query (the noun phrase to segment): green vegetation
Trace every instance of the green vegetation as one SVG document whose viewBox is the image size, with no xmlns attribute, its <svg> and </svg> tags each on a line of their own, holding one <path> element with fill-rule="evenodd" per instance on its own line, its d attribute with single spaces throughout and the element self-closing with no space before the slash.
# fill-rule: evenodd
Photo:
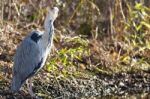
<svg viewBox="0 0 150 99">
<path fill-rule="evenodd" d="M 68 37 L 70 38 L 67 37 L 63 39 L 62 45 L 64 45 L 64 47 L 59 49 L 60 50 L 57 50 L 55 55 L 50 57 L 49 61 L 48 62 L 47 68 L 45 68 L 49 71 L 51 70 L 56 71 L 57 74 L 61 69 L 61 71 L 64 75 L 71 74 L 78 72 L 79 71 L 75 71 L 78 67 L 82 61 L 83 57 L 85 57 L 89 56 L 90 52 L 90 49 L 88 47 L 89 41 L 86 39 L 84 39 L 78 36 L 76 36 L 72 38 Z M 54 67 L 54 69 L 51 68 Z M 74 68 L 75 70 L 73 70 Z"/>
<path fill-rule="evenodd" d="M 1 0 L 0 5 L 0 96 L 3 86 L 6 90 L 10 90 L 6 86 L 10 82 L 11 76 L 11 69 L 13 62 L 13 56 L 15 52 L 16 47 L 28 32 L 34 29 L 38 29 L 43 30 L 43 24 L 46 12 L 48 7 L 57 6 L 60 10 L 59 15 L 55 23 L 55 30 L 54 45 L 52 49 L 51 53 L 46 65 L 39 75 L 39 76 L 34 78 L 34 83 L 40 79 L 44 79 L 39 81 L 35 85 L 35 91 L 37 91 L 37 94 L 45 98 L 51 98 L 63 95 L 67 97 L 67 95 L 74 95 L 73 91 L 74 92 L 84 97 L 86 95 L 82 95 L 83 92 L 89 94 L 86 96 L 93 96 L 85 89 L 89 89 L 93 90 L 91 86 L 96 86 L 95 89 L 98 88 L 103 91 L 97 91 L 97 93 L 102 93 L 106 95 L 111 95 L 107 93 L 107 87 L 111 87 L 104 84 L 102 84 L 107 82 L 109 84 L 112 79 L 114 79 L 113 86 L 116 81 L 118 85 L 114 86 L 120 86 L 119 84 L 123 85 L 129 82 L 129 86 L 133 80 L 137 83 L 136 79 L 126 78 L 130 80 L 123 82 L 125 80 L 119 81 L 119 73 L 123 78 L 124 76 L 122 73 L 128 74 L 129 73 L 137 75 L 140 73 L 143 73 L 139 76 L 145 77 L 149 81 L 141 80 L 141 84 L 149 84 L 150 62 L 150 0 L 62 0 L 58 0 L 42 1 L 36 2 L 36 0 L 22 0 L 18 1 L 14 0 Z M 100 78 L 97 78 L 101 86 L 96 87 L 97 81 L 95 80 L 95 76 Z M 49 77 L 45 79 L 40 75 L 44 73 L 45 75 L 45 71 L 48 76 Z M 88 81 L 82 86 L 80 86 L 81 82 L 86 79 Z M 113 87 L 108 93 L 115 94 Z M 58 92 L 54 90 L 62 89 Z M 57 84 L 53 83 L 56 79 Z M 50 94 L 52 89 L 54 93 Z M 79 89 L 83 87 L 82 91 Z M 133 93 L 137 93 L 134 90 Z M 51 86 L 53 88 L 50 90 Z M 117 89 L 118 93 L 122 91 L 118 91 Z M 130 92 L 125 92 L 125 94 Z M 48 84 L 43 83 L 47 82 Z M 69 94 L 69 90 L 71 90 Z M 52 95 L 55 93 L 53 97 Z"/>
</svg>

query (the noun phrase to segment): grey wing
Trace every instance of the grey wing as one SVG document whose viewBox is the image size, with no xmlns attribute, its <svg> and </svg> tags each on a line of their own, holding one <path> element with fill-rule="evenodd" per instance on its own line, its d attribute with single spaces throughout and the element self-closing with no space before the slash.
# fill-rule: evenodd
<svg viewBox="0 0 150 99">
<path fill-rule="evenodd" d="M 19 87 L 21 87 L 22 83 L 28 78 L 34 74 L 41 65 L 42 63 L 42 59 L 43 59 L 42 57 L 40 48 L 38 44 L 33 41 L 29 38 L 25 38 L 17 49 L 16 54 L 14 60 L 13 75 L 12 86 L 16 87 L 11 89 L 13 90 L 14 89 L 18 90 Z"/>
</svg>

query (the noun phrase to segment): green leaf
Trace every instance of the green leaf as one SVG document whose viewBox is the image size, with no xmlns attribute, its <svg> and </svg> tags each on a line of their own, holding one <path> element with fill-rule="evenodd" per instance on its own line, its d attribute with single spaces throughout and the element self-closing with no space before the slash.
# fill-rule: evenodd
<svg viewBox="0 0 150 99">
<path fill-rule="evenodd" d="M 135 8 L 135 9 L 140 10 L 142 7 L 142 3 L 136 3 Z"/>
<path fill-rule="evenodd" d="M 136 27 L 136 31 L 138 31 L 142 28 L 142 24 L 141 24 Z"/>
<path fill-rule="evenodd" d="M 150 29 L 150 24 L 143 21 L 140 23 L 145 26 L 149 29 Z"/>
<path fill-rule="evenodd" d="M 147 39 L 146 41 L 146 46 L 149 50 L 150 48 L 150 43 Z"/>
</svg>

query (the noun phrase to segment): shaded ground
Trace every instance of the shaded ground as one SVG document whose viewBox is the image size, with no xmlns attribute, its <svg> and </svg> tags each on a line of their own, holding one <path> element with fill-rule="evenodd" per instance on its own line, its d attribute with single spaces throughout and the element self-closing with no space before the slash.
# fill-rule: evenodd
<svg viewBox="0 0 150 99">
<path fill-rule="evenodd" d="M 149 73 L 142 72 L 122 73 L 117 73 L 111 74 L 111 75 L 99 72 L 93 75 L 91 70 L 85 69 L 82 74 L 86 73 L 90 74 L 86 77 L 81 77 L 79 76 L 77 77 L 73 75 L 66 77 L 62 75 L 58 75 L 56 76 L 57 80 L 58 81 L 56 81 L 53 73 L 45 72 L 47 71 L 43 70 L 33 79 L 34 87 L 33 86 L 34 90 L 39 97 L 46 98 L 57 98 L 61 99 L 66 98 L 77 98 L 81 97 L 85 98 L 94 97 L 115 98 L 120 97 L 124 98 L 128 97 L 149 98 L 150 86 L 150 77 Z M 7 29 L 5 30 L 1 30 L 6 34 L 1 34 L 2 32 L 0 34 L 0 35 L 4 35 L 0 38 L 0 67 L 0 98 L 14 99 L 17 98 L 31 98 L 28 94 L 26 86 L 23 87 L 21 91 L 17 94 L 12 94 L 9 89 L 10 89 L 11 70 L 13 57 L 16 46 L 23 36 L 21 34 L 12 32 L 13 31 L 6 31 Z"/>
<path fill-rule="evenodd" d="M 111 97 L 120 97 L 124 98 L 132 96 L 132 97 L 136 97 L 140 98 L 144 96 L 145 97 L 149 97 L 148 94 L 150 91 L 150 76 L 142 73 L 131 73 L 125 74 L 127 73 L 124 73 L 120 74 L 115 74 L 110 76 L 108 75 L 100 74 L 93 76 L 90 78 L 79 78 L 69 77 L 62 80 L 58 79 L 60 86 L 61 84 L 62 89 L 58 87 L 58 85 L 55 80 L 56 79 L 51 78 L 47 78 L 49 79 L 48 82 L 44 82 L 42 81 L 43 77 L 40 82 L 38 79 L 34 80 L 34 90 L 38 95 L 39 96 L 45 98 L 61 98 L 59 99 L 68 98 L 77 98 L 81 97 L 85 98 L 94 97 Z M 15 97 L 21 98 L 25 98 L 29 97 L 29 96 L 26 91 L 21 91 L 19 94 L 13 95 L 10 93 L 9 92 L 7 86 L 9 86 L 9 83 L 5 82 L 1 83 L 1 89 L 0 91 L 1 97 L 10 98 L 17 98 Z M 7 90 L 2 90 L 5 89 Z"/>
</svg>

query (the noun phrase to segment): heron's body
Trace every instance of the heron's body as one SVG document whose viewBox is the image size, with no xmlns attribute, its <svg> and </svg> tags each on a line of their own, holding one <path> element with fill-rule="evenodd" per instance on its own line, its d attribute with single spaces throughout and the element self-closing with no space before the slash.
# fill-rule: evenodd
<svg viewBox="0 0 150 99">
<path fill-rule="evenodd" d="M 13 84 L 14 84 L 12 89 L 15 91 L 19 90 L 19 89 L 25 80 L 33 75 L 44 66 L 45 62 L 49 52 L 50 52 L 50 46 L 46 46 L 46 44 L 44 44 L 42 43 L 47 41 L 43 40 L 43 34 L 39 34 L 41 33 L 38 31 L 34 31 L 30 33 L 29 36 L 26 37 L 18 47 L 16 53 L 14 61 L 14 65 L 13 72 L 14 70 L 13 76 L 14 74 L 13 80 Z M 47 42 L 47 45 L 50 44 L 51 44 L 52 39 L 52 37 L 50 42 Z M 38 36 L 38 37 L 36 36 L 37 34 Z M 34 58 L 29 58 L 32 57 Z M 18 70 L 19 68 L 19 72 Z M 16 84 L 18 85 L 15 85 Z"/>
<path fill-rule="evenodd" d="M 13 69 L 13 77 L 12 81 L 11 90 L 15 92 L 19 90 L 21 86 L 26 80 L 32 76 L 41 69 L 44 65 L 48 55 L 50 53 L 50 49 L 52 44 L 54 29 L 53 23 L 57 16 L 57 14 L 55 18 L 53 15 L 50 14 L 54 14 L 54 15 L 58 13 L 57 9 L 56 8 L 54 9 L 49 11 L 49 12 L 45 20 L 44 27 L 45 27 L 45 31 L 44 33 L 39 31 L 33 31 L 26 36 L 25 38 L 18 47 L 15 55 Z"/>
</svg>

